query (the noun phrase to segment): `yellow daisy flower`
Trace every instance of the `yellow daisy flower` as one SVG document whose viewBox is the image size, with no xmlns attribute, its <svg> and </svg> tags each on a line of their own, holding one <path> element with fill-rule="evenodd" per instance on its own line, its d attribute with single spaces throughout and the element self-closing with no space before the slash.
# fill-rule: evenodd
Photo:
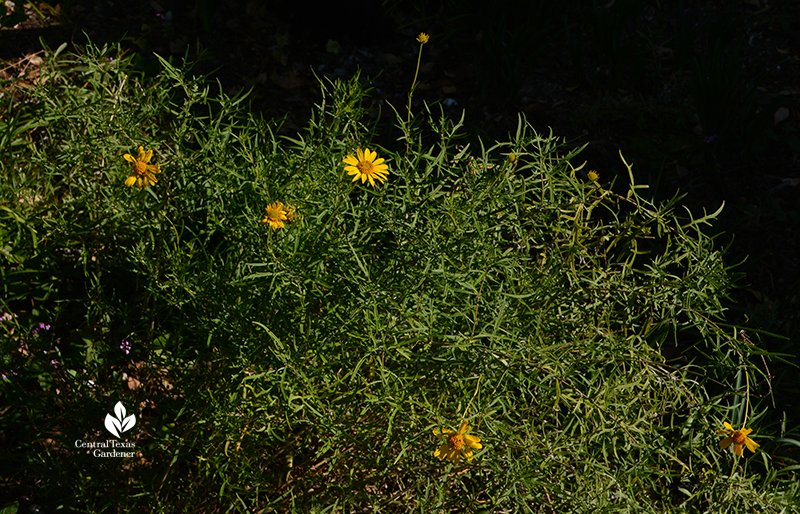
<svg viewBox="0 0 800 514">
<path fill-rule="evenodd" d="M 743 446 L 746 446 L 753 454 L 760 445 L 751 440 L 748 436 L 752 431 L 752 429 L 748 429 L 734 430 L 728 422 L 724 422 L 725 430 L 717 430 L 718 434 L 728 435 L 730 436 L 720 441 L 719 444 L 722 449 L 725 449 L 732 444 L 734 445 L 734 454 L 742 458 L 743 454 Z"/>
<path fill-rule="evenodd" d="M 478 437 L 466 434 L 471 428 L 467 421 L 463 421 L 457 433 L 447 429 L 434 429 L 433 434 L 445 442 L 434 451 L 434 456 L 442 460 L 446 458 L 450 461 L 458 462 L 459 458 L 464 458 L 468 461 L 471 461 L 473 457 L 473 449 L 480 450 L 482 446 Z"/>
<path fill-rule="evenodd" d="M 419 43 L 424 44 L 428 42 L 430 37 L 427 33 L 421 32 L 416 39 Z"/>
<path fill-rule="evenodd" d="M 136 158 L 129 154 L 124 154 L 124 159 L 134 164 L 133 173 L 125 180 L 124 184 L 129 187 L 135 184 L 140 189 L 149 185 L 155 185 L 157 180 L 154 174 L 161 172 L 159 165 L 153 165 L 149 164 L 153 154 L 153 150 L 144 151 L 142 146 L 139 146 Z"/>
<path fill-rule="evenodd" d="M 284 208 L 284 204 L 279 201 L 272 204 L 271 204 L 266 207 L 267 214 L 261 223 L 264 224 L 268 223 L 271 227 L 274 230 L 285 227 L 284 221 L 289 221 L 288 213 Z M 292 217 L 294 217 L 293 210 L 292 212 Z"/>
<path fill-rule="evenodd" d="M 377 159 L 377 152 L 371 152 L 367 147 L 362 153 L 362 149 L 357 149 L 357 158 L 352 155 L 347 155 L 343 160 L 344 163 L 349 165 L 344 168 L 348 173 L 348 175 L 354 175 L 353 183 L 360 178 L 364 184 L 368 179 L 372 186 L 375 186 L 375 178 L 382 183 L 384 183 L 389 173 L 387 164 L 381 164 L 386 160 L 382 158 Z"/>
<path fill-rule="evenodd" d="M 596 171 L 592 170 L 590 171 L 589 171 L 587 175 L 589 180 L 592 181 L 597 181 L 599 178 L 599 173 Z"/>
</svg>

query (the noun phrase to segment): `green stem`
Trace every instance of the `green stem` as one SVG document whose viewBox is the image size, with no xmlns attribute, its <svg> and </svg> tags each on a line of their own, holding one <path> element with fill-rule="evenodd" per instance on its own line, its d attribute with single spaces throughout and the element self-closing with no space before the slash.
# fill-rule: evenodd
<svg viewBox="0 0 800 514">
<path fill-rule="evenodd" d="M 467 414 L 469 408 L 471 404 L 478 392 L 479 385 L 482 378 L 482 374 L 481 374 L 476 385 L 476 389 L 466 408 L 462 417 L 462 422 L 467 419 L 466 418 Z"/>
<path fill-rule="evenodd" d="M 408 153 L 409 145 L 408 139 L 410 130 L 411 114 L 411 102 L 413 94 L 416 84 L 420 65 L 423 43 L 420 44 L 420 45 L 416 67 L 415 74 L 409 94 L 408 104 L 407 131 L 407 144 L 406 153 Z"/>
<path fill-rule="evenodd" d="M 315 238 L 311 246 L 314 246 L 330 220 L 336 215 L 339 209 L 352 191 L 355 187 L 356 183 L 353 181 L 350 188 L 346 195 L 345 194 L 336 207 L 334 211 L 331 215 L 326 221 Z"/>
<path fill-rule="evenodd" d="M 749 375 L 745 369 L 746 388 L 745 407 L 744 419 L 741 428 L 743 430 L 746 426 L 748 414 L 749 406 Z"/>
</svg>

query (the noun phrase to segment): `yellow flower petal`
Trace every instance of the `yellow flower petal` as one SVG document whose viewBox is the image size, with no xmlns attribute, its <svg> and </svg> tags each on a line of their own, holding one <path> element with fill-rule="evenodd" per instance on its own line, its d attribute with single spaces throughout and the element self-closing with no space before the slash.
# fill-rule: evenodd
<svg viewBox="0 0 800 514">
<path fill-rule="evenodd" d="M 754 454 L 759 445 L 747 436 L 754 430 L 751 428 L 742 428 L 738 430 L 734 430 L 732 426 L 727 422 L 723 422 L 725 429 L 723 430 L 717 430 L 718 433 L 727 435 L 729 436 L 719 442 L 719 444 L 722 449 L 727 449 L 732 443 L 734 454 L 738 457 L 743 457 L 743 450 L 745 446 Z"/>
<path fill-rule="evenodd" d="M 445 458 L 449 461 L 457 463 L 462 458 L 470 462 L 474 455 L 473 450 L 480 450 L 482 446 L 478 437 L 464 434 L 471 428 L 467 421 L 462 421 L 457 432 L 447 429 L 443 429 L 437 428 L 433 430 L 433 434 L 444 442 L 434 451 L 434 456 L 442 460 Z"/>
<path fill-rule="evenodd" d="M 360 178 L 363 185 L 368 181 L 374 188 L 376 185 L 376 180 L 384 184 L 389 173 L 388 166 L 383 158 L 377 159 L 377 153 L 367 148 L 363 149 L 357 148 L 356 151 L 357 157 L 348 154 L 343 160 L 345 164 L 344 168 L 348 175 L 354 175 L 352 181 L 355 182 Z"/>
<path fill-rule="evenodd" d="M 465 434 L 463 437 L 466 444 L 470 447 L 476 449 L 480 449 L 483 447 L 482 446 L 479 441 L 481 440 L 480 438 L 470 435 Z"/>
<path fill-rule="evenodd" d="M 440 438 L 442 437 L 446 437 L 448 433 L 449 434 L 453 432 L 451 431 L 453 430 L 436 428 L 435 430 L 434 428 L 434 435 L 435 435 Z"/>
<path fill-rule="evenodd" d="M 141 145 L 137 151 L 137 157 L 135 158 L 129 154 L 124 154 L 123 158 L 134 165 L 133 173 L 125 180 L 124 184 L 129 187 L 135 184 L 140 189 L 151 185 L 155 185 L 158 181 L 153 174 L 161 173 L 160 165 L 148 164 L 153 155 L 153 150 L 145 151 Z"/>
<path fill-rule="evenodd" d="M 264 224 L 268 223 L 273 230 L 277 230 L 279 228 L 283 228 L 286 226 L 283 222 L 284 220 L 288 220 L 288 213 L 284 208 L 284 204 L 279 201 L 276 202 L 266 207 L 267 214 L 261 223 Z"/>
</svg>

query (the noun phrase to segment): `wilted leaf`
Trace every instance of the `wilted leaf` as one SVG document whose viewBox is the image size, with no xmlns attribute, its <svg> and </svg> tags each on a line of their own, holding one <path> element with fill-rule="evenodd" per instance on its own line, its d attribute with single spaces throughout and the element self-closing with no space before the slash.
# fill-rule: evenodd
<svg viewBox="0 0 800 514">
<path fill-rule="evenodd" d="M 791 112 L 785 107 L 781 107 L 774 113 L 773 118 L 774 124 L 778 124 L 788 118 Z"/>
<path fill-rule="evenodd" d="M 139 380 L 133 377 L 128 377 L 127 382 L 127 386 L 129 390 L 134 390 L 138 388 L 141 384 Z"/>
</svg>

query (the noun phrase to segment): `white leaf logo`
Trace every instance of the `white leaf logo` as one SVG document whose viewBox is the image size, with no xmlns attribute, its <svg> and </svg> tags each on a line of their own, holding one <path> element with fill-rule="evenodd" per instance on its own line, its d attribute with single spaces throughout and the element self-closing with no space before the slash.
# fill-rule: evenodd
<svg viewBox="0 0 800 514">
<path fill-rule="evenodd" d="M 118 438 L 122 435 L 120 434 L 132 428 L 136 423 L 135 415 L 131 415 L 126 418 L 126 408 L 119 402 L 114 406 L 114 411 L 116 418 L 112 417 L 111 414 L 107 414 L 105 420 L 105 426 L 109 432 Z"/>
</svg>

